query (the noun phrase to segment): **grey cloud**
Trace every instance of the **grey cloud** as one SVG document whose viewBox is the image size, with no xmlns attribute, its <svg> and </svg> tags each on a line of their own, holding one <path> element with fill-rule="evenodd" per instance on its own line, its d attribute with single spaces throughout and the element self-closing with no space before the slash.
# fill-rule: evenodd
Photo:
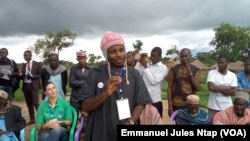
<svg viewBox="0 0 250 141">
<path fill-rule="evenodd" d="M 249 9 L 250 1 L 246 0 L 236 1 L 238 0 L 211 0 L 207 1 L 201 0 L 126 0 L 93 0 L 89 1 L 85 0 L 5 0 L 0 2 L 0 36 L 4 37 L 9 36 L 13 36 L 28 35 L 32 34 L 36 35 L 40 35 L 50 31 L 53 32 L 57 32 L 64 29 L 68 29 L 80 35 L 93 36 L 103 34 L 104 31 L 110 30 L 120 32 L 131 35 L 144 35 L 167 34 L 182 31 L 192 31 L 206 29 L 216 27 L 222 22 L 228 22 L 240 25 L 247 26 L 249 23 L 248 19 L 250 11 Z"/>
</svg>

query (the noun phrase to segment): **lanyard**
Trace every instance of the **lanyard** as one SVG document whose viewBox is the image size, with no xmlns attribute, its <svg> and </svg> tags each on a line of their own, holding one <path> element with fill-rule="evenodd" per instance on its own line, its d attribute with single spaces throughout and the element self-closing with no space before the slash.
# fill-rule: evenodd
<svg viewBox="0 0 250 141">
<path fill-rule="evenodd" d="M 123 66 L 119 71 L 118 75 L 117 76 L 121 77 L 122 79 L 126 71 L 125 67 Z M 122 82 L 119 86 L 119 94 L 121 99 L 123 99 L 123 91 Z M 115 75 L 115 73 L 111 68 L 111 74 L 114 75 Z"/>
<path fill-rule="evenodd" d="M 55 116 L 54 115 L 55 109 L 50 107 L 49 111 L 50 109 L 50 116 L 51 118 Z"/>
</svg>

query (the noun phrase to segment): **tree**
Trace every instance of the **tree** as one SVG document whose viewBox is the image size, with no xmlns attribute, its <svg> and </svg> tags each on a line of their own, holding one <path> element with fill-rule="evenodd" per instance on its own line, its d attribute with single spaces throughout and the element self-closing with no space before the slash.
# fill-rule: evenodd
<svg viewBox="0 0 250 141">
<path fill-rule="evenodd" d="M 228 54 L 228 57 L 229 55 L 231 61 L 235 61 L 243 58 L 247 55 L 248 51 L 250 48 L 250 29 L 246 27 L 242 27 L 233 25 L 228 23 L 221 23 L 219 27 L 214 29 L 215 33 L 215 36 L 210 43 L 210 45 L 215 46 L 216 53 L 219 54 L 221 53 Z"/>
<path fill-rule="evenodd" d="M 196 58 L 198 59 L 205 64 L 205 65 L 210 66 L 216 63 L 217 61 L 217 59 L 215 51 L 213 50 L 214 51 L 204 52 L 199 52 L 196 54 Z"/>
<path fill-rule="evenodd" d="M 94 54 L 89 54 L 88 56 L 89 60 L 88 62 L 92 67 L 94 65 L 97 58 Z"/>
<path fill-rule="evenodd" d="M 97 62 L 98 64 L 99 62 L 99 61 L 102 57 L 98 55 L 96 58 Z"/>
<path fill-rule="evenodd" d="M 177 50 L 177 46 L 175 45 L 171 45 L 171 47 L 168 51 L 167 49 L 166 56 L 170 55 L 173 60 L 174 58 L 174 57 L 178 56 L 179 52 L 179 50 Z"/>
<path fill-rule="evenodd" d="M 140 40 L 136 40 L 134 44 L 133 42 L 134 52 L 136 54 L 137 54 L 142 50 L 143 42 Z"/>
<path fill-rule="evenodd" d="M 76 37 L 76 33 L 74 33 L 68 30 L 64 30 L 64 31 L 56 33 L 48 32 L 44 38 L 42 39 L 38 39 L 34 44 L 34 48 L 32 48 L 32 50 L 35 54 L 40 56 L 43 59 L 47 57 L 50 52 L 54 52 L 58 54 L 59 56 L 59 52 L 63 50 L 63 48 L 67 48 L 73 45 L 74 40 Z"/>
</svg>

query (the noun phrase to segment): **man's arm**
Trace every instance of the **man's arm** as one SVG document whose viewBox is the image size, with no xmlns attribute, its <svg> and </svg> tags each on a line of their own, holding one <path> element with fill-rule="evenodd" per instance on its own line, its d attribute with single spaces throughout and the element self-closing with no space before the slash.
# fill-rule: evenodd
<svg viewBox="0 0 250 141">
<path fill-rule="evenodd" d="M 217 92 L 221 93 L 226 96 L 234 96 L 237 90 L 237 87 L 224 86 L 220 86 L 216 85 L 212 82 L 208 82 L 208 87 L 210 91 Z"/>
<path fill-rule="evenodd" d="M 194 75 L 196 75 L 192 73 L 192 71 L 190 63 L 187 61 L 186 64 L 187 68 L 189 72 L 189 76 L 191 80 L 192 85 L 195 89 L 196 90 L 198 91 L 200 87 L 200 82 L 199 84 L 198 79 L 197 81 Z"/>
<path fill-rule="evenodd" d="M 173 78 L 174 80 L 173 75 L 173 69 L 171 69 L 167 77 L 168 87 L 167 93 L 168 101 L 168 113 L 170 117 L 173 112 L 172 101 L 173 87 Z"/>
</svg>

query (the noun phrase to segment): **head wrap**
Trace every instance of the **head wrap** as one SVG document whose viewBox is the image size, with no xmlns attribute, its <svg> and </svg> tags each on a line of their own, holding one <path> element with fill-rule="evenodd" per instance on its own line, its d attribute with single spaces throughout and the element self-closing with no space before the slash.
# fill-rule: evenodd
<svg viewBox="0 0 250 141">
<path fill-rule="evenodd" d="M 199 104 L 200 103 L 200 99 L 199 96 L 193 94 L 188 96 L 187 95 L 186 103 L 189 104 Z"/>
<path fill-rule="evenodd" d="M 0 97 L 6 100 L 8 99 L 8 95 L 7 92 L 6 92 L 2 90 L 0 90 Z"/>
<path fill-rule="evenodd" d="M 235 99 L 239 98 L 244 99 L 248 102 L 249 102 L 249 94 L 245 92 L 241 91 L 238 91 L 235 96 Z"/>
<path fill-rule="evenodd" d="M 77 52 L 76 51 L 76 55 L 79 56 L 87 56 L 86 51 L 80 50 Z"/>
<path fill-rule="evenodd" d="M 101 41 L 101 45 L 100 46 L 103 53 L 105 59 L 107 60 L 107 51 L 111 46 L 119 44 L 124 45 L 125 45 L 124 41 L 121 35 L 118 33 L 107 31 L 109 32 L 106 32 L 103 36 Z"/>
</svg>

